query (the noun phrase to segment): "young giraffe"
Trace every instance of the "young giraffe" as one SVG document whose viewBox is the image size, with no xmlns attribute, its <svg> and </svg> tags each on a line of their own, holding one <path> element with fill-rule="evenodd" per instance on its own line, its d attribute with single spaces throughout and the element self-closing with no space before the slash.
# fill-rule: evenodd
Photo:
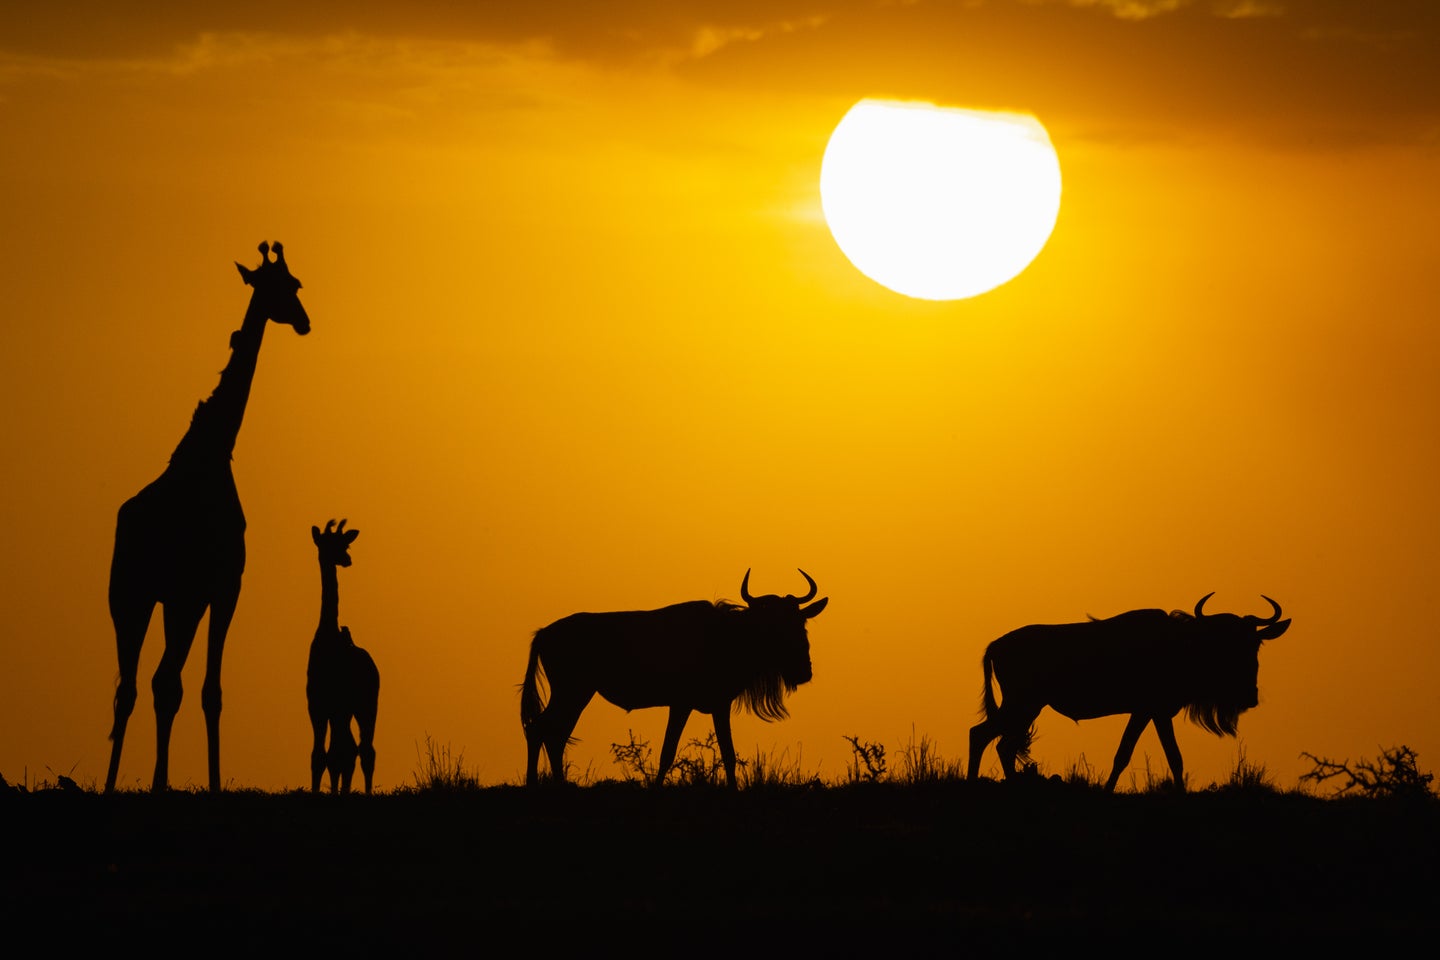
<svg viewBox="0 0 1440 960">
<path fill-rule="evenodd" d="M 371 793 L 375 756 L 373 741 L 378 706 L 379 672 L 370 654 L 353 643 L 349 628 L 338 625 L 338 567 L 351 565 L 348 549 L 360 531 L 345 531 L 345 521 L 330 520 L 323 531 L 312 525 L 312 537 L 318 549 L 322 585 L 320 621 L 310 648 L 306 688 L 309 716 L 315 738 L 311 756 L 312 791 L 319 792 L 323 771 L 329 770 L 331 792 L 349 793 L 358 754 L 367 794 Z M 360 733 L 358 746 L 350 728 L 353 717 Z M 325 748 L 327 727 L 329 731 L 329 748 Z"/>
<path fill-rule="evenodd" d="M 259 244 L 262 260 L 257 270 L 235 264 L 252 293 L 242 324 L 230 337 L 231 356 L 213 393 L 196 408 L 190 426 L 159 477 L 122 505 L 118 514 L 109 587 L 109 607 L 115 630 L 119 665 L 106 792 L 114 790 L 127 723 L 136 701 L 139 654 L 156 604 L 163 606 L 165 649 L 152 681 L 157 730 L 156 762 L 151 789 L 159 793 L 168 786 L 168 752 L 172 726 L 182 698 L 181 673 L 201 619 L 209 608 L 207 663 L 201 698 L 207 728 L 209 785 L 212 793 L 221 790 L 219 762 L 220 679 L 223 645 L 238 602 L 245 559 L 245 520 L 231 468 L 231 458 L 246 406 L 267 321 L 285 324 L 304 336 L 311 324 L 298 296 L 301 283 L 289 273 L 280 242 L 274 243 L 275 261 L 269 260 L 270 244 Z"/>
</svg>

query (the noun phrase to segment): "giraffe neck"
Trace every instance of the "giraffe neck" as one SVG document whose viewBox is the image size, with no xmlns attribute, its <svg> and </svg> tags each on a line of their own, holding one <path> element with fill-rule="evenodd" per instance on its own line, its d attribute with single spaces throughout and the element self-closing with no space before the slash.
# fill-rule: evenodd
<svg viewBox="0 0 1440 960">
<path fill-rule="evenodd" d="M 267 319 L 259 305 L 257 296 L 253 295 L 240 329 L 231 335 L 231 355 L 212 394 L 198 405 L 189 428 L 172 455 L 170 463 L 229 463 L 243 419 L 257 363 Z"/>
<path fill-rule="evenodd" d="M 340 633 L 338 618 L 338 581 L 336 564 L 322 559 L 320 563 L 322 593 L 320 617 L 316 635 L 317 639 L 324 637 L 338 637 Z"/>
</svg>

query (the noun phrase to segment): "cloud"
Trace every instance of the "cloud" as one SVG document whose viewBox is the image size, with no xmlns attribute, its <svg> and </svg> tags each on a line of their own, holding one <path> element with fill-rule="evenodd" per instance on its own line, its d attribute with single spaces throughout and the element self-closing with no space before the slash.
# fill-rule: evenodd
<svg viewBox="0 0 1440 960">
<path fill-rule="evenodd" d="M 1188 5 L 1192 0 L 1066 0 L 1072 5 L 1078 7 L 1100 7 L 1107 10 L 1118 18 L 1126 20 L 1144 20 L 1174 12 Z"/>
<path fill-rule="evenodd" d="M 1285 15 L 1285 8 L 1279 2 L 1267 2 L 1267 0 L 1218 0 L 1211 6 L 1217 16 L 1230 19 L 1240 19 L 1278 17 Z"/>
<path fill-rule="evenodd" d="M 771 36 L 820 27 L 828 19 L 823 15 L 816 15 L 797 21 L 782 21 L 761 26 L 726 26 L 702 25 L 694 32 L 687 55 L 696 58 L 708 56 L 733 43 L 740 42 L 757 42 Z"/>
</svg>

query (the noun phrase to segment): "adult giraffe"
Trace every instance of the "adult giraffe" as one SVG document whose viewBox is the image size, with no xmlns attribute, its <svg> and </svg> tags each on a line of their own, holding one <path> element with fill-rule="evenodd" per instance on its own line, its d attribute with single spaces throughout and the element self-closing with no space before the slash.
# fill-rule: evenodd
<svg viewBox="0 0 1440 960">
<path fill-rule="evenodd" d="M 114 790 L 127 722 L 136 703 L 139 654 L 156 604 L 163 606 L 165 649 L 152 681 L 157 730 L 156 764 L 151 789 L 157 792 L 167 789 L 169 739 L 182 697 L 181 673 L 202 617 L 210 609 L 206 670 L 201 704 L 207 725 L 209 790 L 220 791 L 219 750 L 222 647 L 237 604 L 245 560 L 245 521 L 231 467 L 231 456 L 244 414 L 267 321 L 290 325 L 301 336 L 309 332 L 310 321 L 298 297 L 300 282 L 289 273 L 279 241 L 273 245 L 260 243 L 262 261 L 255 271 L 235 263 L 252 294 L 241 327 L 230 337 L 231 356 L 212 395 L 199 404 L 165 471 L 119 509 L 109 588 L 109 606 L 115 630 L 119 666 L 106 793 Z"/>
</svg>

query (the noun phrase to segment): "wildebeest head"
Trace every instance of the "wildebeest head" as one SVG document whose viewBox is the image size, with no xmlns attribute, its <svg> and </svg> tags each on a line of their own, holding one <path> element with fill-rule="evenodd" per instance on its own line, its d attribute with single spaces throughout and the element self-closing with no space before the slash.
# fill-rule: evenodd
<svg viewBox="0 0 1440 960">
<path fill-rule="evenodd" d="M 778 719 L 784 717 L 783 695 L 813 678 L 806 621 L 822 612 L 828 603 L 828 597 L 811 603 L 819 592 L 815 582 L 804 570 L 799 571 L 810 587 L 804 597 L 770 595 L 752 596 L 748 586 L 750 573 L 748 569 L 741 583 L 741 597 L 745 604 L 746 636 L 756 647 L 766 666 L 762 677 L 758 677 L 741 696 L 741 704 L 764 719 Z"/>
<path fill-rule="evenodd" d="M 1290 625 L 1291 619 L 1281 619 L 1281 606 L 1271 598 L 1262 596 L 1271 606 L 1272 614 L 1268 618 L 1228 613 L 1206 614 L 1203 609 L 1213 592 L 1197 601 L 1193 615 L 1178 611 L 1171 615 L 1186 624 L 1194 644 L 1193 655 L 1188 665 L 1193 674 L 1189 679 L 1196 694 L 1186 710 L 1190 719 L 1215 734 L 1235 735 L 1239 714 L 1258 704 L 1258 654 L 1261 644 L 1284 634 Z"/>
</svg>

